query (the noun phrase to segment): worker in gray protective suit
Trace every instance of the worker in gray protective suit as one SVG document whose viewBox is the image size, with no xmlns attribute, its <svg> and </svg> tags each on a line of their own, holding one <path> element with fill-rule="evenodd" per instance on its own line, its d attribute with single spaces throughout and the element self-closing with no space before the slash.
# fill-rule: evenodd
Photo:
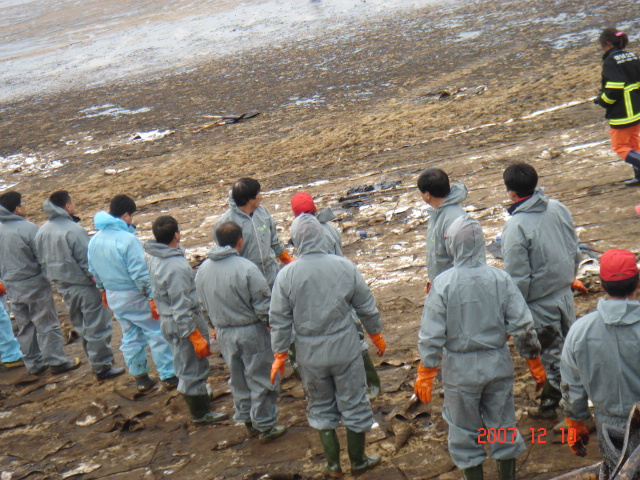
<svg viewBox="0 0 640 480">
<path fill-rule="evenodd" d="M 429 211 L 429 219 L 426 238 L 426 256 L 428 279 L 426 291 L 429 292 L 431 283 L 439 274 L 453 266 L 453 260 L 447 252 L 445 245 L 445 235 L 452 222 L 466 213 L 460 204 L 467 198 L 467 190 L 463 183 L 457 183 L 450 187 L 449 178 L 445 172 L 436 168 L 429 168 L 420 175 L 417 185 L 423 199 L 433 209 Z"/>
<path fill-rule="evenodd" d="M 209 252 L 208 259 L 201 265 L 196 276 L 196 284 L 199 296 L 215 329 L 220 350 L 230 372 L 229 386 L 232 392 L 235 409 L 234 421 L 244 423 L 249 437 L 258 436 L 261 443 L 267 443 L 284 434 L 287 428 L 276 425 L 278 418 L 277 400 L 279 395 L 279 387 L 270 383 L 270 372 L 272 353 L 268 328 L 268 317 L 271 292 L 266 280 L 255 264 L 240 256 L 243 245 L 243 229 L 236 222 L 225 222 L 216 228 L 216 240 L 219 246 L 215 247 Z"/>
<path fill-rule="evenodd" d="M 529 417 L 534 418 L 557 419 L 557 408 L 561 398 L 560 389 L 560 368 L 562 347 L 569 328 L 575 320 L 575 311 L 572 286 L 581 257 L 571 214 L 563 204 L 546 196 L 543 188 L 537 188 L 538 177 L 534 167 L 524 163 L 514 163 L 506 169 L 503 176 L 509 197 L 514 203 L 507 210 L 512 216 L 505 224 L 501 239 L 504 267 L 519 288 L 532 314 L 537 334 L 542 348 L 541 359 L 547 374 L 547 381 L 543 389 L 540 406 L 529 409 Z"/>
<path fill-rule="evenodd" d="M 522 296 L 508 274 L 486 264 L 484 236 L 479 222 L 465 215 L 456 219 L 447 232 L 446 247 L 455 265 L 435 278 L 423 310 L 418 346 L 421 361 L 414 390 L 424 403 L 430 402 L 433 382 L 442 353 L 442 380 L 444 387 L 443 416 L 449 425 L 449 452 L 454 463 L 462 470 L 465 480 L 481 480 L 483 476 L 482 464 L 487 455 L 483 446 L 478 440 L 484 429 L 507 429 L 506 442 L 490 443 L 491 457 L 497 460 L 500 480 L 511 480 L 515 478 L 516 457 L 526 450 L 525 444 L 516 427 L 513 391 L 514 371 L 506 335 L 512 335 L 517 349 L 526 360 L 539 385 L 544 384 L 544 372 L 539 359 L 540 346 L 535 333 L 533 321 Z"/>
<path fill-rule="evenodd" d="M 64 352 L 62 335 L 50 283 L 43 273 L 38 260 L 35 239 L 38 227 L 25 219 L 27 209 L 20 193 L 9 190 L 0 196 L 0 276 L 4 283 L 18 327 L 17 339 L 20 345 L 25 365 L 30 374 L 41 374 L 49 367 L 52 373 L 62 373 L 76 368 L 81 364 L 79 359 L 68 359 Z"/>
<path fill-rule="evenodd" d="M 148 255 L 147 264 L 155 303 L 160 318 L 162 335 L 169 344 L 173 355 L 173 368 L 178 381 L 177 389 L 183 396 L 192 416 L 193 422 L 197 424 L 213 424 L 227 418 L 229 414 L 212 412 L 209 408 L 210 396 L 206 382 L 210 368 L 207 357 L 211 355 L 208 330 L 197 295 L 193 271 L 184 255 L 184 251 L 179 247 L 180 233 L 177 221 L 172 216 L 160 216 L 152 223 L 152 230 L 155 240 L 148 240 L 143 247 Z"/>
<path fill-rule="evenodd" d="M 222 215 L 215 225 L 213 235 L 216 239 L 215 232 L 220 225 L 226 222 L 232 221 L 242 226 L 244 243 L 241 256 L 253 262 L 260 270 L 265 277 L 270 287 L 272 287 L 279 269 L 276 258 L 280 259 L 285 264 L 290 263 L 292 259 L 278 238 L 275 222 L 265 207 L 261 205 L 262 197 L 260 184 L 257 180 L 249 178 L 242 178 L 235 183 L 229 194 L 229 210 Z"/>
<path fill-rule="evenodd" d="M 576 455 L 585 456 L 589 435 L 585 422 L 590 418 L 588 403 L 589 398 L 594 406 L 598 441 L 602 455 L 611 449 L 603 449 L 606 435 L 602 434 L 602 424 L 622 429 L 622 438 L 629 414 L 634 404 L 640 400 L 640 365 L 639 356 L 640 334 L 640 303 L 637 298 L 639 278 L 635 255 L 629 251 L 613 249 L 604 253 L 600 260 L 600 275 L 602 287 L 606 293 L 606 298 L 600 299 L 596 310 L 577 320 L 568 333 L 562 353 L 561 376 L 562 405 L 568 428 L 576 428 L 576 435 L 569 435 L 569 446 Z M 610 478 L 610 472 L 602 472 L 605 478 Z"/>
<path fill-rule="evenodd" d="M 380 463 L 379 456 L 365 456 L 365 435 L 373 425 L 373 414 L 366 393 L 365 373 L 356 325 L 352 317 L 355 312 L 378 349 L 378 356 L 382 355 L 386 347 L 380 332 L 382 327 L 381 319 L 372 294 L 357 268 L 347 259 L 326 253 L 323 230 L 319 222 L 313 215 L 301 214 L 294 221 L 291 228 L 292 240 L 299 254 L 298 261 L 286 266 L 279 274 L 273 290 L 270 308 L 271 339 L 274 358 L 270 379 L 275 382 L 276 372 L 283 374 L 289 346 L 295 329 L 295 341 L 301 377 L 307 400 L 307 417 L 311 426 L 319 431 L 327 463 L 325 472 L 336 478 L 342 474 L 339 458 L 340 448 L 335 430 L 341 419 L 347 430 L 348 451 L 352 473 L 358 474 Z"/>
<path fill-rule="evenodd" d="M 343 257 L 341 234 L 338 229 L 329 223 L 335 216 L 331 208 L 325 208 L 318 213 L 313 199 L 309 193 L 305 192 L 298 192 L 291 197 L 291 207 L 293 212 L 296 217 L 303 213 L 315 215 L 323 228 L 325 248 L 327 253 Z M 367 395 L 370 400 L 376 399 L 380 392 L 380 379 L 377 373 L 369 352 L 369 348 L 365 340 L 364 334 L 364 330 L 357 316 L 354 313 L 353 318 L 357 325 L 365 368 L 367 385 Z M 291 357 L 292 350 L 290 349 L 289 353 Z"/>
<path fill-rule="evenodd" d="M 97 288 L 88 269 L 88 261 L 87 257 L 89 237 L 83 227 L 78 224 L 80 219 L 75 216 L 76 204 L 68 192 L 63 190 L 55 192 L 43 203 L 43 210 L 49 219 L 38 231 L 35 242 L 43 268 L 49 280 L 53 282 L 68 308 L 70 321 L 82 339 L 82 344 L 92 369 L 99 381 L 115 377 L 124 373 L 124 367 L 112 367 L 114 357 L 110 344 L 112 335 L 112 319 L 110 311 L 103 307 L 101 293 Z"/>
</svg>

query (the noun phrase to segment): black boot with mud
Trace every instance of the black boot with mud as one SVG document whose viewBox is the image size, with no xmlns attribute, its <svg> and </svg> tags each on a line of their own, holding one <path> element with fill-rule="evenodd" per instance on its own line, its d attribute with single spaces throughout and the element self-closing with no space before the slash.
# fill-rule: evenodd
<svg viewBox="0 0 640 480">
<path fill-rule="evenodd" d="M 499 480 L 515 480 L 516 468 L 516 459 L 497 460 L 497 465 Z"/>
<path fill-rule="evenodd" d="M 209 395 L 198 395 L 194 396 L 188 395 L 183 395 L 183 396 L 191 414 L 193 423 L 199 425 L 204 425 L 217 423 L 229 417 L 227 413 L 220 413 L 214 412 L 209 409 Z"/>
<path fill-rule="evenodd" d="M 481 464 L 476 466 L 468 468 L 462 470 L 463 480 L 483 480 L 483 465 Z"/>
<path fill-rule="evenodd" d="M 60 365 L 50 366 L 51 374 L 61 374 L 75 369 L 80 366 L 81 362 L 79 358 L 76 358 L 72 360 L 68 360 L 64 363 Z"/>
<path fill-rule="evenodd" d="M 114 378 L 121 375 L 125 372 L 125 367 L 110 367 L 96 374 L 97 380 L 101 381 L 109 379 Z"/>
<path fill-rule="evenodd" d="M 366 456 L 365 453 L 366 436 L 365 432 L 358 433 L 347 429 L 347 439 L 348 453 L 351 465 L 351 473 L 355 475 L 362 473 L 374 467 L 379 464 L 381 460 L 379 456 Z"/>
<path fill-rule="evenodd" d="M 260 442 L 264 444 L 268 443 L 283 435 L 287 431 L 286 427 L 281 425 L 277 425 L 268 430 L 264 432 L 260 432 L 259 437 Z"/>
<path fill-rule="evenodd" d="M 162 380 L 162 384 L 166 390 L 173 390 L 177 388 L 179 381 L 179 380 L 175 375 L 164 380 Z"/>
<path fill-rule="evenodd" d="M 640 152 L 635 151 L 631 150 L 627 155 L 625 161 L 633 166 L 634 172 L 634 178 L 624 181 L 623 184 L 628 187 L 640 186 Z"/>
<path fill-rule="evenodd" d="M 145 392 L 152 388 L 155 385 L 156 381 L 147 374 L 143 374 L 134 377 L 136 382 L 137 389 L 141 392 Z"/>
<path fill-rule="evenodd" d="M 558 418 L 557 410 L 562 396 L 560 391 L 555 388 L 546 379 L 542 392 L 540 405 L 528 409 L 528 414 L 531 419 L 554 420 Z"/>
<path fill-rule="evenodd" d="M 326 465 L 323 472 L 325 473 L 333 478 L 340 478 L 342 475 L 342 470 L 340 464 L 340 444 L 335 430 L 318 430 L 326 461 Z"/>
</svg>

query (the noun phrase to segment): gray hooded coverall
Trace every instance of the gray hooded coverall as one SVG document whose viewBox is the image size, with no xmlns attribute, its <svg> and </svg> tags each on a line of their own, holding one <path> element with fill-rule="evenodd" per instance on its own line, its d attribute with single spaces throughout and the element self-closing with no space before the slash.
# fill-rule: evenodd
<svg viewBox="0 0 640 480">
<path fill-rule="evenodd" d="M 208 395 L 206 381 L 210 370 L 208 358 L 198 358 L 188 336 L 198 328 L 204 339 L 209 340 L 208 330 L 197 295 L 193 271 L 185 257 L 182 249 L 172 247 L 152 240 L 145 242 L 144 248 L 148 255 L 147 262 L 153 296 L 160 319 L 162 335 L 168 343 L 173 354 L 173 369 L 179 380 L 177 391 L 188 396 Z"/>
<path fill-rule="evenodd" d="M 63 340 L 51 286 L 44 274 L 38 261 L 35 239 L 38 230 L 37 226 L 20 215 L 10 212 L 0 205 L 0 276 L 4 283 L 18 327 L 17 339 L 20 344 L 25 366 L 30 373 L 34 373 L 45 365 L 52 366 L 61 365 L 69 361 L 63 350 Z"/>
<path fill-rule="evenodd" d="M 603 423 L 621 428 L 626 426 L 628 416 L 634 404 L 640 400 L 640 302 L 631 300 L 599 299 L 596 311 L 588 314 L 576 321 L 569 331 L 562 351 L 561 376 L 562 404 L 565 416 L 575 420 L 584 421 L 589 419 L 588 398 L 593 402 L 599 445 L 602 441 L 601 428 Z"/>
<path fill-rule="evenodd" d="M 534 359 L 541 350 L 533 326 L 533 321 L 522 296 L 507 273 L 486 264 L 484 236 L 480 224 L 466 215 L 455 220 L 447 233 L 447 249 L 455 265 L 434 280 L 423 310 L 418 345 L 421 362 L 427 368 L 437 367 L 442 351 L 442 379 L 444 390 L 443 416 L 449 425 L 449 452 L 454 463 L 462 470 L 481 464 L 486 457 L 484 446 L 478 443 L 481 428 L 507 429 L 506 443 L 490 443 L 491 457 L 498 460 L 514 459 L 525 450 L 525 443 L 516 429 L 513 390 L 514 371 L 505 335 L 512 335 L 517 349 L 524 358 Z"/>
<path fill-rule="evenodd" d="M 268 283 L 272 288 L 279 269 L 276 258 L 282 254 L 284 247 L 278 237 L 275 222 L 265 207 L 260 206 L 249 216 L 237 206 L 230 191 L 229 196 L 229 210 L 223 214 L 214 226 L 213 235 L 214 240 L 216 239 L 215 232 L 222 223 L 232 221 L 241 226 L 244 243 L 241 256 L 253 262 L 261 271 Z"/>
<path fill-rule="evenodd" d="M 343 256 L 341 235 L 337 228 L 329 223 L 329 222 L 335 218 L 335 215 L 331 209 L 332 208 L 325 208 L 319 212 L 316 216 L 322 227 L 325 237 L 325 246 L 328 254 L 334 254 L 339 256 Z"/>
<path fill-rule="evenodd" d="M 429 210 L 429 219 L 426 238 L 426 247 L 427 269 L 429 278 L 432 282 L 439 274 L 453 266 L 453 259 L 447 254 L 445 243 L 445 235 L 453 221 L 466 213 L 460 204 L 467 198 L 467 190 L 463 183 L 456 183 L 451 188 L 449 193 L 438 209 Z"/>
<path fill-rule="evenodd" d="M 101 293 L 97 288 L 88 269 L 88 261 L 87 257 L 89 237 L 84 228 L 66 211 L 46 200 L 43 205 L 43 210 L 49 219 L 38 231 L 35 238 L 35 243 L 42 266 L 48 278 L 53 282 L 68 308 L 70 321 L 82 339 L 83 347 L 94 372 L 99 373 L 110 368 L 113 362 L 113 353 L 110 345 L 112 334 L 112 317 L 110 312 L 103 307 Z"/>
<path fill-rule="evenodd" d="M 291 228 L 291 235 L 299 256 L 298 260 L 284 267 L 277 277 L 271 300 L 270 315 L 272 348 L 274 352 L 284 352 L 289 348 L 294 328 L 296 333 L 295 343 L 300 373 L 307 398 L 307 416 L 311 427 L 320 430 L 332 430 L 337 428 L 341 419 L 345 427 L 356 433 L 368 432 L 374 422 L 370 404 L 365 392 L 365 374 L 356 325 L 352 317 L 354 310 L 369 334 L 380 333 L 382 322 L 372 294 L 358 269 L 347 259 L 326 253 L 323 230 L 315 216 L 302 214 L 295 219 Z"/>
<path fill-rule="evenodd" d="M 560 389 L 560 364 L 562 348 L 566 334 L 575 320 L 575 308 L 571 288 L 581 257 L 578 246 L 578 241 L 570 212 L 563 204 L 544 195 L 544 188 L 538 188 L 533 195 L 518 206 L 504 226 L 501 243 L 505 269 L 514 281 L 524 297 L 531 312 L 542 350 L 540 359 L 545 369 L 549 383 L 556 389 Z"/>
<path fill-rule="evenodd" d="M 213 248 L 209 253 L 208 258 L 200 267 L 196 276 L 196 284 L 199 296 L 211 322 L 216 329 L 218 343 L 223 357 L 230 371 L 229 385 L 232 392 L 235 409 L 234 421 L 245 423 L 251 422 L 258 431 L 265 432 L 275 426 L 278 418 L 278 412 L 276 404 L 279 393 L 279 385 L 272 385 L 270 381 L 270 372 L 273 359 L 268 328 L 269 303 L 271 294 L 270 288 L 261 272 L 254 263 L 240 256 L 236 249 L 229 246 Z"/>
</svg>

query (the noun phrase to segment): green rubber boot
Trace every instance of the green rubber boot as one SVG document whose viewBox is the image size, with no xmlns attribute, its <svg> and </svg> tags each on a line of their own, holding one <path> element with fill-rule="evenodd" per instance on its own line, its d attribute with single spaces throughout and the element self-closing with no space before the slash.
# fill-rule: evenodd
<svg viewBox="0 0 640 480">
<path fill-rule="evenodd" d="M 483 465 L 479 463 L 479 465 L 462 470 L 464 480 L 483 480 Z"/>
<path fill-rule="evenodd" d="M 325 467 L 324 472 L 334 478 L 339 478 L 342 476 L 342 472 L 340 464 L 340 447 L 338 438 L 335 430 L 318 430 L 327 463 Z"/>
<path fill-rule="evenodd" d="M 199 395 L 195 396 L 187 395 L 183 395 L 183 396 L 192 416 L 192 419 L 195 424 L 213 424 L 225 419 L 228 417 L 228 413 L 218 413 L 209 410 L 209 406 L 210 398 L 208 394 L 206 395 Z"/>
<path fill-rule="evenodd" d="M 366 392 L 368 398 L 371 401 L 375 400 L 378 396 L 380 392 L 380 379 L 376 371 L 375 367 L 371 358 L 368 351 L 363 353 L 363 358 L 366 376 L 366 381 L 367 385 Z"/>
<path fill-rule="evenodd" d="M 248 438 L 252 438 L 256 436 L 260 433 L 253 425 L 251 421 L 244 423 L 247 433 Z"/>
<path fill-rule="evenodd" d="M 561 392 L 551 385 L 549 381 L 546 379 L 541 396 L 541 401 L 539 406 L 528 409 L 528 414 L 531 419 L 545 419 L 552 420 L 558 418 L 557 410 L 562 396 Z"/>
<path fill-rule="evenodd" d="M 497 460 L 497 467 L 499 476 L 499 480 L 515 480 L 516 468 L 516 458 L 512 459 L 502 460 Z"/>
<path fill-rule="evenodd" d="M 357 433 L 347 429 L 347 439 L 348 453 L 351 465 L 351 473 L 355 475 L 359 474 L 374 467 L 379 464 L 381 460 L 379 456 L 365 456 L 365 448 L 366 434 L 363 432 Z"/>
<path fill-rule="evenodd" d="M 300 377 L 299 368 L 299 367 L 296 361 L 296 352 L 295 343 L 291 343 L 289 348 L 288 351 L 288 357 L 292 367 L 294 373 L 298 378 Z"/>
</svg>

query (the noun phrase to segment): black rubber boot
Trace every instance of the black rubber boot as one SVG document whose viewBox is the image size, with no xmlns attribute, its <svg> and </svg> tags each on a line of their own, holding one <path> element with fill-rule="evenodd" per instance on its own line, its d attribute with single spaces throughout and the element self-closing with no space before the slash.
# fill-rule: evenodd
<svg viewBox="0 0 640 480">
<path fill-rule="evenodd" d="M 253 425 L 251 421 L 244 423 L 247 433 L 248 438 L 252 438 L 256 436 L 260 433 Z"/>
<path fill-rule="evenodd" d="M 327 463 L 325 467 L 324 472 L 334 478 L 338 478 L 342 476 L 342 472 L 340 464 L 340 447 L 338 438 L 335 430 L 318 430 L 320 438 L 323 447 L 325 458 Z"/>
<path fill-rule="evenodd" d="M 542 392 L 540 406 L 535 407 L 528 409 L 528 414 L 531 419 L 548 419 L 550 420 L 558 418 L 557 409 L 560 403 L 562 396 L 560 391 L 555 388 L 546 379 Z"/>
<path fill-rule="evenodd" d="M 138 375 L 134 377 L 136 382 L 137 389 L 141 392 L 147 391 L 155 385 L 156 381 L 147 374 Z"/>
<path fill-rule="evenodd" d="M 634 170 L 634 178 L 627 180 L 623 182 L 625 186 L 640 186 L 640 152 L 632 150 L 626 155 L 625 161 L 633 166 Z"/>
<path fill-rule="evenodd" d="M 380 456 L 371 456 L 369 457 L 365 455 L 365 450 L 366 434 L 363 432 L 357 433 L 347 429 L 347 439 L 348 453 L 351 465 L 351 474 L 359 474 L 374 467 L 380 463 Z"/>
<path fill-rule="evenodd" d="M 366 394 L 370 401 L 375 400 L 378 396 L 380 392 L 380 379 L 376 371 L 375 367 L 371 358 L 368 351 L 363 353 L 363 358 L 366 376 L 366 384 L 367 382 Z"/>
<path fill-rule="evenodd" d="M 213 424 L 225 419 L 228 417 L 228 413 L 217 413 L 209 410 L 209 395 L 199 395 L 195 396 L 187 395 L 183 395 L 183 396 L 192 416 L 193 422 L 196 424 Z"/>
<path fill-rule="evenodd" d="M 479 465 L 462 470 L 464 480 L 483 480 L 483 465 L 479 463 Z"/>
<path fill-rule="evenodd" d="M 497 467 L 499 476 L 499 480 L 515 480 L 516 466 L 516 459 L 497 460 Z"/>
</svg>

